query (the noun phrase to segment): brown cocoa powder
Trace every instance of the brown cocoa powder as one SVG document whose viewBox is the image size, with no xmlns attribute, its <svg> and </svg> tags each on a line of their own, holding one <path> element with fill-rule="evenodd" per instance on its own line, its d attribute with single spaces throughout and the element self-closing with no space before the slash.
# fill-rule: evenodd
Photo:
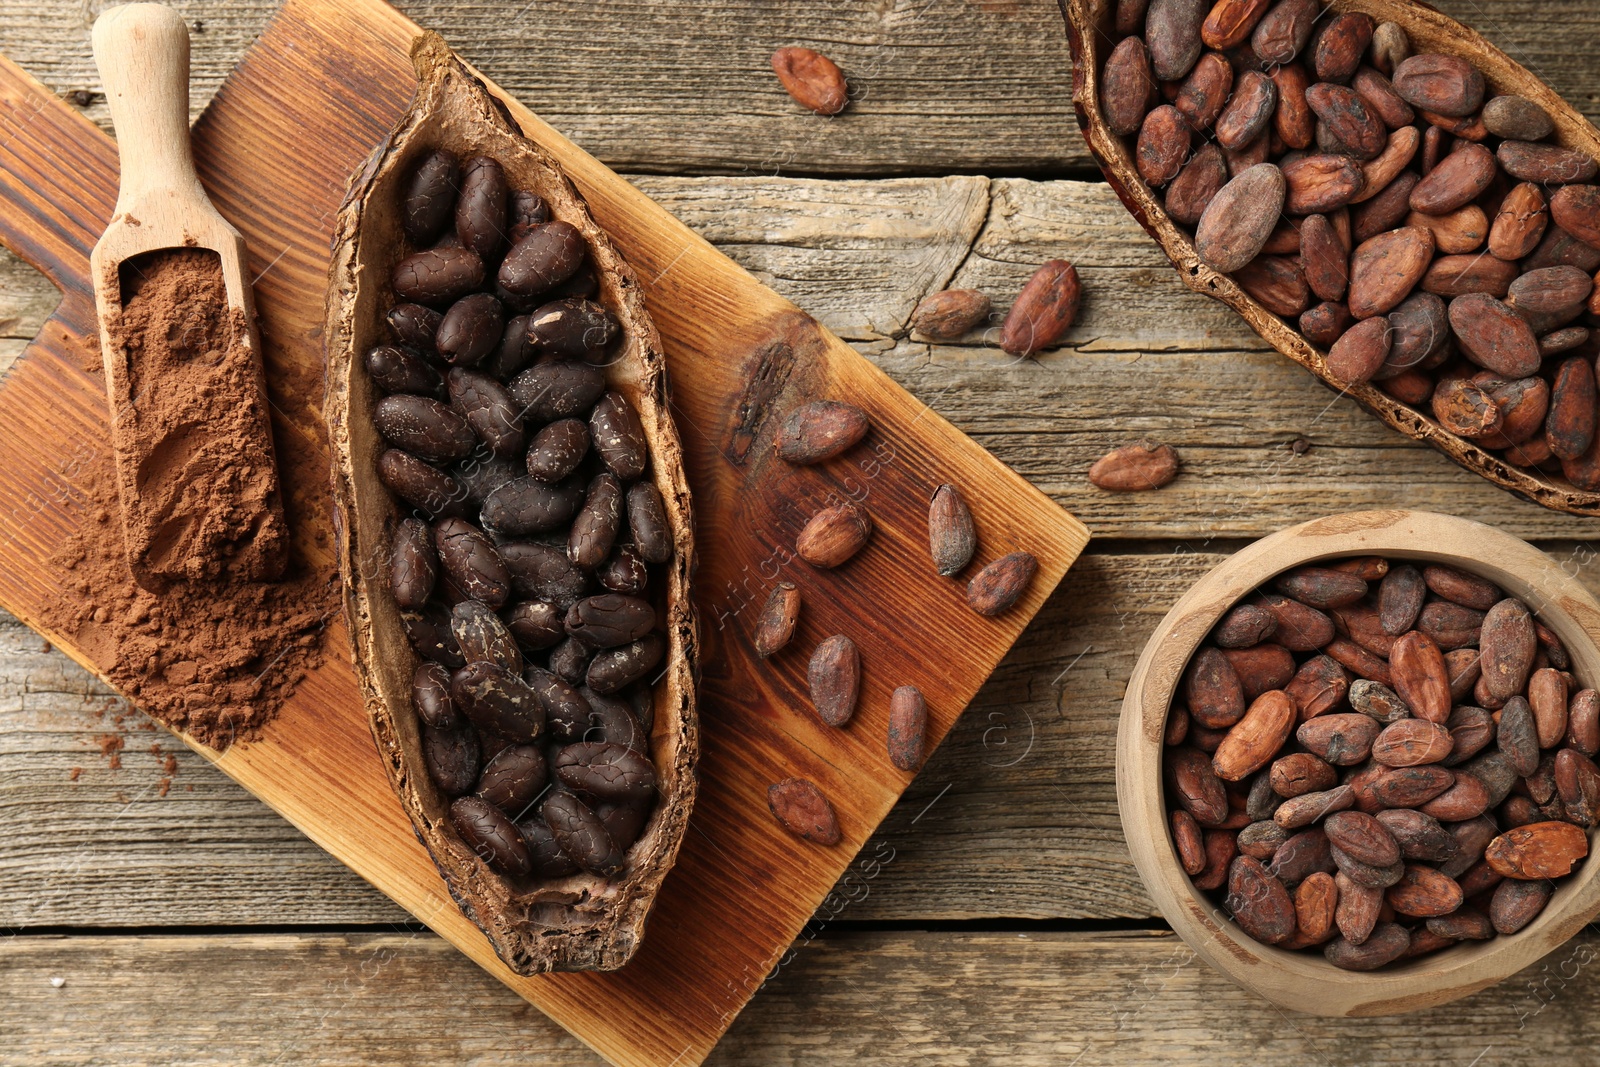
<svg viewBox="0 0 1600 1067">
<path fill-rule="evenodd" d="M 213 578 L 228 573 L 251 579 L 275 578 L 281 573 L 287 539 L 278 490 L 278 477 L 260 394 L 258 361 L 250 346 L 243 312 L 229 306 L 219 257 L 208 249 L 184 248 L 155 251 L 121 265 L 122 310 L 107 326 L 112 347 L 123 352 L 123 382 L 114 397 L 114 446 L 129 451 L 119 476 L 132 482 L 121 488 L 138 503 L 126 512 L 124 531 L 127 551 L 138 573 L 150 584 L 173 578 Z"/>
<path fill-rule="evenodd" d="M 278 449 L 289 560 L 280 581 L 247 581 L 200 561 L 158 593 L 144 588 L 135 580 L 126 554 L 115 466 L 108 442 L 86 460 L 78 496 L 79 526 L 50 560 L 62 576 L 63 597 L 42 613 L 44 627 L 67 639 L 134 705 L 163 724 L 218 750 L 255 736 L 324 657 L 323 631 L 340 609 L 338 574 L 329 553 L 331 520 L 326 501 L 329 459 L 322 443 Z M 151 400 L 167 412 L 188 412 L 225 452 L 256 433 L 231 417 L 245 386 L 196 375 L 164 374 Z M 220 293 L 205 291 L 203 259 L 187 250 L 172 251 L 181 265 L 166 278 L 147 279 L 123 314 L 158 330 L 182 323 L 191 302 L 225 310 Z M 320 394 L 321 366 L 278 366 L 276 386 L 287 399 Z M 196 491 L 237 475 L 202 465 L 188 467 L 165 489 L 174 500 L 192 500 Z M 206 550 L 204 536 L 182 542 L 198 553 Z"/>
</svg>

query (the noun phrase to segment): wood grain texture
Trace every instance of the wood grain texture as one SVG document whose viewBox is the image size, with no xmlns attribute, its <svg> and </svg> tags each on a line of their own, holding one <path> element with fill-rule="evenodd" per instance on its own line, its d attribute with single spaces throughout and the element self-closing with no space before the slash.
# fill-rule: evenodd
<svg viewBox="0 0 1600 1067">
<path fill-rule="evenodd" d="M 699 572 L 707 745 L 698 820 L 654 915 L 654 936 L 625 971 L 526 978 L 512 976 L 447 894 L 384 780 L 352 679 L 341 622 L 329 621 L 329 661 L 306 679 L 262 736 L 215 757 L 215 763 L 431 926 L 617 1063 L 698 1062 L 727 1027 L 911 778 L 883 773 L 882 734 L 888 688 L 914 679 L 930 701 L 929 743 L 935 746 L 1081 550 L 1088 531 L 864 360 L 513 101 L 504 101 L 514 120 L 560 160 L 638 273 L 667 347 L 691 480 L 711 489 L 697 509 L 702 533 L 728 547 Z M 290 4 L 270 26 L 194 128 L 197 163 L 220 210 L 244 232 L 254 254 L 270 384 L 297 371 L 301 393 L 275 412 L 310 455 L 326 455 L 309 367 L 318 367 L 329 230 L 347 179 L 409 102 L 415 85 L 407 53 L 417 28 L 374 0 Z M 62 582 L 49 550 L 83 518 L 72 494 L 48 516 L 23 507 L 27 495 L 76 473 L 39 470 L 83 438 L 94 439 L 105 402 L 78 348 L 48 334 L 12 367 L 0 396 L 36 420 L 0 442 L 0 524 L 11 565 L 0 577 L 0 601 L 32 625 Z M 804 578 L 815 594 L 798 648 L 842 628 L 856 629 L 872 664 L 854 729 L 832 734 L 803 714 L 804 666 L 798 655 L 757 668 L 740 614 L 791 561 L 790 541 L 812 512 L 839 496 L 866 505 L 879 520 L 871 548 L 844 570 Z M 94 231 L 108 213 L 106 139 L 59 103 L 47 100 L 25 115 L 29 134 L 0 145 L 13 188 L 41 169 L 65 195 L 15 188 L 0 237 L 61 281 L 82 256 L 49 217 L 67 214 L 71 236 Z M 979 565 L 1023 544 L 1039 557 L 1039 573 L 1012 611 L 990 620 L 965 609 L 959 584 L 936 578 L 926 560 L 926 498 L 944 479 L 968 486 L 984 542 Z M 827 468 L 787 469 L 768 461 L 772 423 L 795 402 L 848 395 L 873 412 L 874 437 L 865 450 Z M 765 786 L 791 773 L 818 781 L 840 810 L 845 847 L 803 854 L 765 811 Z M 886 589 L 927 623 L 919 629 L 861 631 L 854 624 L 877 616 Z M 45 381 L 65 366 L 80 374 L 74 391 L 51 408 L 37 399 Z M 70 176 L 57 141 L 101 155 L 98 171 Z M 3 81 L 28 102 L 40 91 L 11 68 Z M 703 901 L 720 900 L 745 918 L 727 925 Z M 936 632 L 940 670 L 929 671 L 924 657 Z M 298 486 L 315 505 L 325 486 Z"/>
<path fill-rule="evenodd" d="M 1586 931 L 1562 950 L 1499 986 L 1430 1013 L 1405 1018 L 1329 1019 L 1282 1012 L 1226 981 L 1170 933 L 839 933 L 828 934 L 801 946 L 707 1062 L 716 1065 L 1003 1063 L 1007 1065 L 1249 1063 L 1265 1067 L 1347 1064 L 1399 1067 L 1417 1063 L 1503 1067 L 1542 1062 L 1579 1063 L 1593 1037 L 1592 1004 L 1600 992 L 1600 936 Z M 430 934 L 372 933 L 316 936 L 17 937 L 0 945 L 0 994 L 8 1008 L 0 1065 L 161 1063 L 177 1067 L 222 1064 L 384 1065 L 402 1062 L 587 1067 L 600 1061 Z"/>
<path fill-rule="evenodd" d="M 875 0 L 871 3 L 794 5 L 777 0 L 597 0 L 543 0 L 535 4 L 401 0 L 400 9 L 420 24 L 437 30 L 487 74 L 598 158 L 617 169 L 683 173 L 863 175 L 1096 171 L 1071 114 L 1069 53 L 1055 0 Z M 1600 115 L 1600 97 L 1592 75 L 1600 53 L 1600 14 L 1588 0 L 1440 0 L 1435 6 L 1473 25 L 1592 118 Z M 0 49 L 59 92 L 99 87 L 86 47 L 88 25 L 98 5 L 3 0 L 0 4 Z M 195 114 L 277 7 L 271 0 L 185 1 L 176 5 L 195 26 Z M 783 94 L 766 61 L 772 49 L 793 43 L 818 48 L 838 60 L 852 84 L 854 100 L 844 114 L 829 121 L 807 113 Z M 106 117 L 102 100 L 87 110 L 99 122 Z"/>
</svg>

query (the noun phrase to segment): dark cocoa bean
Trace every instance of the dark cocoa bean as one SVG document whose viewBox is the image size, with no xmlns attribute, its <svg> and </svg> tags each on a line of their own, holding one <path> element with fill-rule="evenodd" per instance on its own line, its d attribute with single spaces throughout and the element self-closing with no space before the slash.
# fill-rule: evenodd
<svg viewBox="0 0 1600 1067">
<path fill-rule="evenodd" d="M 478 778 L 480 747 L 478 737 L 471 727 L 463 723 L 448 727 L 422 726 L 421 744 L 424 763 L 430 779 L 440 791 L 448 797 L 459 796 L 472 790 Z"/>
<path fill-rule="evenodd" d="M 503 169 L 497 161 L 484 155 L 469 158 L 461 170 L 460 193 L 455 210 L 455 230 L 463 246 L 475 252 L 486 262 L 496 256 L 505 245 L 508 191 Z"/>
<path fill-rule="evenodd" d="M 452 517 L 440 520 L 434 527 L 435 546 L 443 569 L 467 595 L 496 609 L 503 604 L 510 592 L 510 576 L 505 564 L 494 545 L 483 532 L 464 520 Z"/>
<path fill-rule="evenodd" d="M 532 861 L 526 843 L 514 824 L 497 808 L 480 797 L 466 795 L 453 802 L 450 809 L 452 823 L 466 844 L 480 859 L 499 872 L 513 878 L 526 877 L 532 870 Z"/>
<path fill-rule="evenodd" d="M 568 540 L 568 557 L 574 564 L 586 570 L 591 570 L 600 565 L 610 553 L 621 525 L 623 493 L 622 487 L 613 474 L 601 474 L 591 481 L 581 508 L 573 521 Z"/>
<path fill-rule="evenodd" d="M 457 192 L 460 181 L 460 169 L 456 158 L 448 152 L 436 149 L 422 159 L 405 183 L 401 206 L 402 226 L 408 241 L 417 246 L 428 244 L 438 238 L 450 221 L 455 208 Z"/>
<path fill-rule="evenodd" d="M 500 286 L 514 296 L 527 299 L 539 296 L 571 278 L 587 257 L 587 245 L 581 233 L 570 224 L 558 219 L 535 227 L 510 248 L 500 266 L 497 278 Z"/>
<path fill-rule="evenodd" d="M 427 397 L 404 394 L 394 394 L 383 398 L 374 405 L 373 421 L 380 434 L 395 447 L 427 461 L 442 463 L 462 458 L 470 453 L 476 445 L 476 439 L 465 419 L 441 402 Z"/>
<path fill-rule="evenodd" d="M 365 367 L 375 384 L 386 393 L 415 394 L 441 400 L 445 398 L 444 382 L 439 373 L 422 358 L 402 348 L 391 345 L 378 345 L 368 350 L 363 362 Z"/>
<path fill-rule="evenodd" d="M 599 651 L 591 661 L 586 678 L 589 687 L 603 694 L 615 693 L 650 674 L 662 660 L 666 651 L 666 640 L 661 634 L 651 634 L 639 640 L 623 647 Z"/>
<path fill-rule="evenodd" d="M 581 297 L 565 297 L 542 305 L 532 312 L 527 319 L 527 343 L 535 353 L 558 359 L 584 360 L 592 364 L 605 365 L 610 359 L 610 351 L 621 334 L 621 325 L 615 316 L 600 303 Z"/>
<path fill-rule="evenodd" d="M 484 280 L 484 263 L 475 253 L 461 247 L 438 247 L 419 251 L 400 260 L 391 273 L 391 289 L 403 301 L 437 307 L 444 307 L 480 288 Z"/>
<path fill-rule="evenodd" d="M 589 418 L 589 428 L 594 450 L 607 468 L 624 484 L 633 482 L 643 475 L 648 459 L 648 444 L 643 425 L 632 405 L 619 393 L 612 391 L 605 394 L 595 406 Z"/>
<path fill-rule="evenodd" d="M 557 790 L 547 795 L 541 809 L 541 815 L 562 852 L 580 868 L 593 874 L 609 877 L 619 873 L 626 865 L 626 859 L 622 851 L 611 838 L 604 822 L 573 793 Z"/>
</svg>

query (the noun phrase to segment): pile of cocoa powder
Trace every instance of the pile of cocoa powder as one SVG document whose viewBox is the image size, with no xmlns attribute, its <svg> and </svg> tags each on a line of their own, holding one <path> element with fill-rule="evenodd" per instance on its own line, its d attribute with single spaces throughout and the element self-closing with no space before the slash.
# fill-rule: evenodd
<svg viewBox="0 0 1600 1067">
<path fill-rule="evenodd" d="M 82 513 L 78 528 L 51 560 L 64 571 L 64 597 L 44 613 L 43 624 L 72 642 L 137 707 L 167 725 L 219 750 L 260 730 L 323 657 L 323 631 L 339 610 L 339 578 L 330 550 L 331 517 L 326 507 L 327 448 L 275 448 L 289 542 L 288 565 L 276 582 L 228 578 L 251 548 L 247 531 L 216 528 L 187 535 L 177 547 L 200 557 L 231 540 L 239 552 L 225 568 L 212 558 L 196 558 L 160 591 L 140 587 L 129 566 L 114 460 L 108 443 L 85 464 L 74 503 Z M 246 385 L 176 367 L 185 355 L 240 335 L 224 297 L 214 255 L 177 248 L 145 259 L 124 308 L 124 332 L 137 327 L 142 344 L 167 346 L 157 363 L 172 363 L 174 372 L 149 383 L 141 395 L 168 413 L 183 412 L 199 433 L 215 439 L 211 452 L 235 457 L 232 462 L 188 464 L 166 472 L 177 476 L 148 486 L 156 498 L 145 502 L 170 513 L 245 481 L 271 481 L 259 454 L 251 454 L 251 429 L 239 418 Z M 322 367 L 277 369 L 277 387 L 299 398 L 320 395 Z"/>
</svg>

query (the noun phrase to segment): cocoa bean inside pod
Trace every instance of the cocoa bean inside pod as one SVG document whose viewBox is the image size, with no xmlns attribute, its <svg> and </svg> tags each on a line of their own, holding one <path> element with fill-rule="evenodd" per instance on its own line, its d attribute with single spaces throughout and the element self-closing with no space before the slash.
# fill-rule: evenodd
<svg viewBox="0 0 1600 1067">
<path fill-rule="evenodd" d="M 657 888 L 673 863 L 690 808 L 697 748 L 686 579 L 693 569 L 664 566 L 693 549 L 680 447 L 665 402 L 663 347 L 646 313 L 639 284 L 554 159 L 515 130 L 506 111 L 436 37 L 427 34 L 413 50 L 419 81 L 411 109 L 356 180 L 336 222 L 329 309 L 327 418 L 350 432 L 335 434 L 338 556 L 346 566 L 356 658 L 376 736 L 392 740 L 385 763 L 402 805 L 465 914 L 482 927 L 498 957 L 517 971 L 616 969 L 632 955 Z"/>
</svg>

